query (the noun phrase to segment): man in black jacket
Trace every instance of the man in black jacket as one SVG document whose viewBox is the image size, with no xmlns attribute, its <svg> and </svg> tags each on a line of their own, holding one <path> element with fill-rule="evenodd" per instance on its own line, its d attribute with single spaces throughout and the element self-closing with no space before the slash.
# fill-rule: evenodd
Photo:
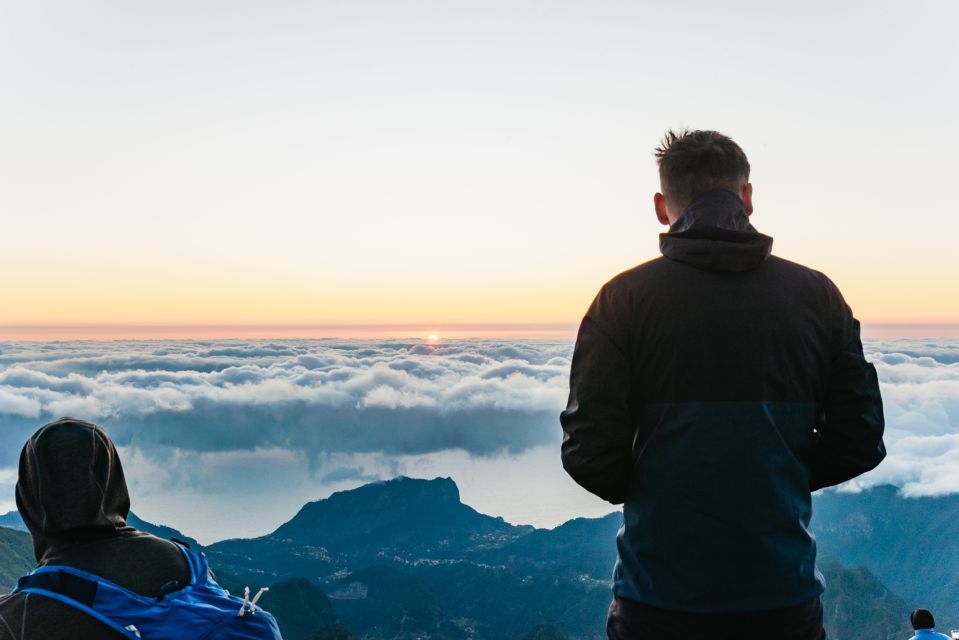
<svg viewBox="0 0 959 640">
<path fill-rule="evenodd" d="M 624 503 L 624 525 L 617 538 L 618 553 L 607 630 L 610 639 L 768 638 L 810 640 L 824 637 L 820 598 L 824 583 L 815 565 L 816 547 L 809 529 L 812 491 L 849 480 L 875 467 L 884 458 L 882 405 L 874 367 L 864 359 L 857 322 L 834 284 L 819 272 L 770 255 L 772 239 L 757 232 L 749 222 L 753 203 L 748 160 L 736 142 L 715 131 L 669 132 L 657 152 L 662 192 L 653 199 L 658 219 L 670 227 L 660 241 L 662 256 L 616 276 L 602 287 L 582 321 L 572 361 L 569 402 L 560 419 L 564 430 L 562 458 L 565 469 L 584 488 L 614 504 Z"/>
</svg>

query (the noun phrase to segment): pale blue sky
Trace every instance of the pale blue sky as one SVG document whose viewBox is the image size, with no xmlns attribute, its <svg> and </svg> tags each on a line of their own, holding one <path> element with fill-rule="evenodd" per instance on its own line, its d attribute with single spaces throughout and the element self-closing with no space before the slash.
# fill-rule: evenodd
<svg viewBox="0 0 959 640">
<path fill-rule="evenodd" d="M 959 7 L 955 2 L 723 2 L 83 2 L 3 2 L 0 8 L 0 204 L 6 230 L 0 268 L 19 277 L 0 282 L 0 322 L 575 322 L 599 284 L 618 271 L 658 254 L 651 195 L 658 187 L 651 149 L 667 127 L 715 128 L 734 136 L 752 159 L 757 228 L 776 237 L 775 252 L 828 272 L 864 320 L 959 322 L 959 264 L 952 249 L 959 226 L 952 191 L 956 167 L 959 59 L 954 33 Z"/>
</svg>

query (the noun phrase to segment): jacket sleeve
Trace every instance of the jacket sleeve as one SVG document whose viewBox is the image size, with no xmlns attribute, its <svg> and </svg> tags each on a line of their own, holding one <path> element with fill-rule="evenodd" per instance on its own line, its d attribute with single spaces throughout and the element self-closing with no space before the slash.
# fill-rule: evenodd
<svg viewBox="0 0 959 640">
<path fill-rule="evenodd" d="M 884 458 L 886 453 L 882 438 L 884 430 L 884 417 L 877 375 L 874 366 L 865 360 L 860 335 L 860 326 L 836 287 L 830 282 L 832 329 L 830 361 L 822 418 L 817 426 L 818 435 L 813 450 L 810 468 L 810 487 L 812 491 L 847 481 L 875 468 Z"/>
<path fill-rule="evenodd" d="M 563 430 L 562 459 L 564 468 L 575 481 L 590 492 L 614 504 L 624 502 L 632 463 L 632 448 L 635 429 L 630 419 L 628 398 L 630 366 L 623 339 L 604 325 L 608 319 L 609 293 L 604 287 L 582 321 L 573 354 L 570 377 L 570 392 L 567 408 L 559 415 Z"/>
</svg>

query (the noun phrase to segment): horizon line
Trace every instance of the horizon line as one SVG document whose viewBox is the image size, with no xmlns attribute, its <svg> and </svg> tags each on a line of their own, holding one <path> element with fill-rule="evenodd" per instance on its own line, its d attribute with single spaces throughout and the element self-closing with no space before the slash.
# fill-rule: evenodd
<svg viewBox="0 0 959 640">
<path fill-rule="evenodd" d="M 0 323 L 0 341 L 132 340 L 169 339 L 195 340 L 216 339 L 264 339 L 427 338 L 431 335 L 448 339 L 477 338 L 556 338 L 575 337 L 578 324 L 561 322 L 533 323 L 484 322 L 478 323 L 453 322 L 441 323 L 107 323 Z"/>
<path fill-rule="evenodd" d="M 0 323 L 0 342 L 25 341 L 120 340 L 301 339 L 352 339 L 427 338 L 434 335 L 440 339 L 488 338 L 556 339 L 575 338 L 579 322 L 517 322 L 371 323 L 122 323 L 74 322 L 70 323 Z M 863 338 L 950 338 L 959 337 L 959 322 L 887 322 L 862 322 Z"/>
</svg>

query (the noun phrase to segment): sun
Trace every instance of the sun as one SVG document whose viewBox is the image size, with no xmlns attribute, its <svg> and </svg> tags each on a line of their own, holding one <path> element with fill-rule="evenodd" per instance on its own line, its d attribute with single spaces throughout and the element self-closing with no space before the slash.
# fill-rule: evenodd
<svg viewBox="0 0 959 640">
<path fill-rule="evenodd" d="M 440 339 L 438 335 L 434 334 L 431 334 L 427 336 L 427 341 L 431 343 L 435 343 L 439 341 Z"/>
</svg>

